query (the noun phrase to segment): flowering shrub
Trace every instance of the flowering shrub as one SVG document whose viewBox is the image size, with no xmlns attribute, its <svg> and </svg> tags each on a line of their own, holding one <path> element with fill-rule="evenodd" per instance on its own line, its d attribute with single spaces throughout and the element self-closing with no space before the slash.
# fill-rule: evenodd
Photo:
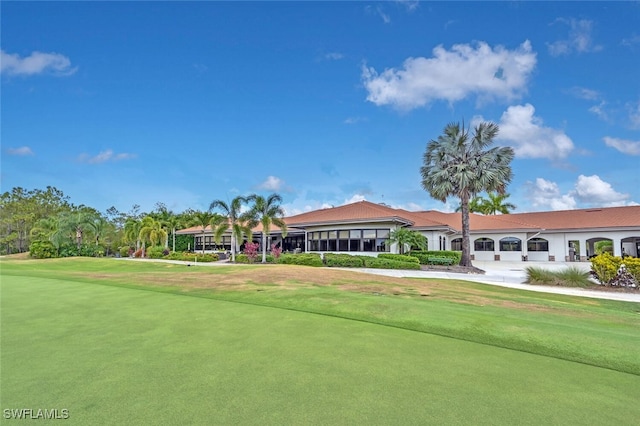
<svg viewBox="0 0 640 426">
<path fill-rule="evenodd" d="M 141 248 L 137 250 L 132 255 L 136 258 L 141 258 L 143 255 L 143 251 Z"/>
<path fill-rule="evenodd" d="M 258 255 L 259 243 L 247 242 L 245 245 L 244 249 L 244 253 L 248 258 L 250 262 L 250 263 L 254 263 Z"/>
<path fill-rule="evenodd" d="M 275 245 L 276 244 L 271 244 L 271 253 L 274 258 L 274 259 L 278 259 L 280 256 L 282 252 L 282 248 Z"/>
<path fill-rule="evenodd" d="M 635 280 L 635 287 L 637 288 L 640 278 L 640 259 L 628 257 L 624 259 L 620 257 L 613 257 L 609 252 L 605 252 L 591 259 L 592 269 L 592 273 L 601 285 L 610 286 L 617 286 L 620 281 L 618 277 L 620 270 L 627 274 Z M 621 268 L 622 264 L 626 267 Z"/>
</svg>

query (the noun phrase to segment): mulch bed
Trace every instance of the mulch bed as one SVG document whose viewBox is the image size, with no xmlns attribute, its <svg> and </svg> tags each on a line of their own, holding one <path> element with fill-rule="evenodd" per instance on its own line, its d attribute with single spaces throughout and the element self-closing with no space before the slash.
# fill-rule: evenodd
<svg viewBox="0 0 640 426">
<path fill-rule="evenodd" d="M 432 271 L 453 273 L 468 274 L 485 274 L 484 270 L 474 267 L 466 267 L 458 265 L 453 265 L 449 266 L 443 265 L 421 265 L 421 270 L 426 271 Z"/>
</svg>

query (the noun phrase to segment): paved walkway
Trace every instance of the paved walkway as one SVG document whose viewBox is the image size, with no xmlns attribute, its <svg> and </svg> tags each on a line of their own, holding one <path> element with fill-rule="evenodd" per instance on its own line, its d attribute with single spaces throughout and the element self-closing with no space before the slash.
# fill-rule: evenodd
<svg viewBox="0 0 640 426">
<path fill-rule="evenodd" d="M 552 293 L 603 299 L 635 302 L 640 303 L 640 291 L 628 292 L 613 292 L 563 287 L 534 285 L 524 284 L 526 277 L 525 268 L 534 266 L 552 270 L 557 270 L 573 266 L 586 271 L 590 271 L 590 262 L 514 262 L 502 261 L 498 262 L 474 261 L 474 266 L 485 271 L 485 274 L 465 274 L 442 271 L 388 270 L 384 269 L 362 268 L 335 268 L 384 276 L 400 277 L 456 279 L 537 292 Z M 157 259 L 122 258 L 123 260 L 138 261 L 155 261 L 169 263 L 188 264 L 194 266 L 219 266 L 230 265 L 226 261 L 214 262 L 202 262 L 198 263 Z"/>
</svg>

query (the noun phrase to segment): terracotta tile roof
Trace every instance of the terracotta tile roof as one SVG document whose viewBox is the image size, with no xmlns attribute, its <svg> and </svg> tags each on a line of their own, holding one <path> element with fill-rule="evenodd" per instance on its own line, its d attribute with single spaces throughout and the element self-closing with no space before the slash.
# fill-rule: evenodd
<svg viewBox="0 0 640 426">
<path fill-rule="evenodd" d="M 387 206 L 366 201 L 358 202 L 337 207 L 322 209 L 304 213 L 286 218 L 285 220 L 288 226 L 320 224 L 341 223 L 349 223 L 371 221 L 388 221 L 393 220 L 408 224 L 412 224 L 411 220 L 403 216 L 403 211 L 396 209 Z"/>
<path fill-rule="evenodd" d="M 510 230 L 562 230 L 631 227 L 640 227 L 640 206 L 599 208 L 559 211 L 520 213 L 501 215 L 488 215 L 470 214 L 470 227 L 472 232 Z M 391 221 L 399 222 L 417 229 L 437 229 L 448 228 L 457 232 L 461 232 L 461 213 L 446 213 L 434 210 L 428 211 L 412 212 L 366 201 L 362 201 L 342 206 L 312 211 L 285 218 L 288 227 L 293 231 L 299 228 L 328 224 Z M 192 227 L 178 231 L 177 234 L 192 234 L 201 232 L 202 227 Z M 257 233 L 262 231 L 262 225 L 260 223 L 252 230 Z M 272 231 L 276 232 L 280 229 L 273 224 Z M 210 226 L 205 229 L 210 232 Z"/>
</svg>

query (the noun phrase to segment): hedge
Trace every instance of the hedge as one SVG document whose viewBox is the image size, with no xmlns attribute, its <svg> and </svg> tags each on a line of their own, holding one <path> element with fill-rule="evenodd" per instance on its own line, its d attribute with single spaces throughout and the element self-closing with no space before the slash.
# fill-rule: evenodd
<svg viewBox="0 0 640 426">
<path fill-rule="evenodd" d="M 357 256 L 346 254 L 325 253 L 324 258 L 324 262 L 326 266 L 331 267 L 364 267 L 364 256 Z"/>
<path fill-rule="evenodd" d="M 453 264 L 459 264 L 461 259 L 462 253 L 459 251 L 448 251 L 444 250 L 440 251 L 419 251 L 411 251 L 411 256 L 419 259 L 421 264 L 428 264 L 428 257 L 448 257 L 454 259 Z"/>
<path fill-rule="evenodd" d="M 244 264 L 257 263 L 262 263 L 262 254 L 258 255 L 252 263 L 251 259 L 245 254 L 236 254 L 235 258 L 235 262 L 238 263 Z M 275 258 L 271 255 L 267 254 L 266 257 L 266 263 L 275 263 Z"/>
<path fill-rule="evenodd" d="M 388 269 L 399 269 L 416 270 L 420 270 L 420 266 L 418 263 L 410 262 L 404 262 L 396 260 L 376 258 L 371 256 L 370 258 L 365 259 L 365 267 L 369 268 Z"/>
<path fill-rule="evenodd" d="M 183 252 L 173 252 L 163 258 L 173 260 L 187 261 L 202 262 L 213 262 L 219 260 L 218 254 L 213 253 L 209 253 L 201 254 L 203 253 Z"/>
<path fill-rule="evenodd" d="M 420 264 L 420 260 L 419 258 L 412 255 L 404 255 L 388 253 L 382 253 L 378 255 L 378 258 L 383 259 L 397 260 L 398 261 L 414 263 Z"/>
<path fill-rule="evenodd" d="M 621 264 L 625 265 L 627 271 L 634 277 L 637 282 L 640 282 L 640 258 L 627 257 L 623 259 L 620 257 L 613 257 L 610 253 L 606 252 L 591 259 L 591 264 L 592 270 L 599 282 L 603 285 L 609 285 L 616 276 Z"/>
<path fill-rule="evenodd" d="M 324 266 L 320 254 L 314 253 L 306 253 L 302 254 L 282 254 L 276 263 L 283 264 L 291 264 L 298 265 L 319 267 Z"/>
</svg>

